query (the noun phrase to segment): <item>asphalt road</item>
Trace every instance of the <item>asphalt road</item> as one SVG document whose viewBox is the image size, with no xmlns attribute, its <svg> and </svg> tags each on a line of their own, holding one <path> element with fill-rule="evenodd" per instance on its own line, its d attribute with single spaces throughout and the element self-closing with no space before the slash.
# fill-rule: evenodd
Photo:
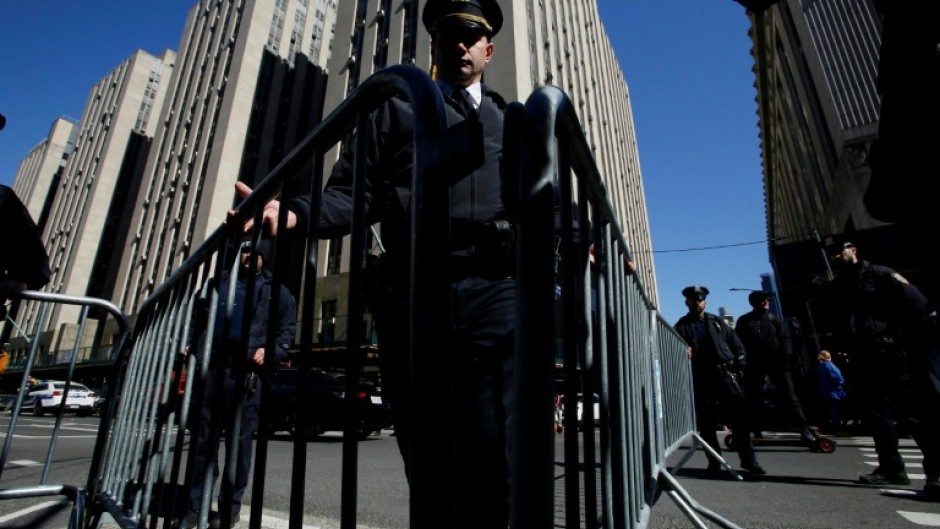
<svg viewBox="0 0 940 529">
<path fill-rule="evenodd" d="M 815 453 L 801 447 L 758 446 L 758 457 L 769 473 L 765 476 L 737 481 L 729 474 L 717 478 L 705 472 L 705 456 L 699 449 L 683 467 L 673 472 L 680 486 L 694 501 L 739 526 L 754 529 L 913 529 L 940 526 L 940 503 L 926 502 L 914 496 L 903 497 L 884 495 L 878 489 L 855 484 L 858 475 L 874 469 L 874 456 L 870 437 L 839 437 L 833 453 Z M 387 431 L 358 444 L 357 527 L 367 529 L 405 529 L 408 525 L 408 495 L 395 439 Z M 306 529 L 338 529 L 341 507 L 342 442 L 338 434 L 330 433 L 318 440 L 306 443 L 305 497 L 303 521 Z M 23 416 L 0 480 L 0 489 L 38 484 L 43 468 L 34 464 L 44 460 L 55 417 L 32 418 Z M 97 429 L 97 419 L 67 416 L 63 421 L 47 483 L 84 484 Z M 249 490 L 247 504 L 262 509 L 262 526 L 271 529 L 286 529 L 290 499 L 292 442 L 283 437 L 270 441 L 263 502 L 254 501 Z M 51 529 L 65 527 L 69 508 L 53 496 L 0 501 L 0 528 Z M 648 528 L 673 529 L 696 527 L 667 493 L 661 496 L 648 514 Z M 909 439 L 903 441 L 913 483 L 909 490 L 919 489 L 923 482 L 919 465 L 920 455 Z M 688 450 L 682 448 L 668 460 L 673 466 Z M 8 414 L 0 415 L 0 431 L 5 432 Z M 730 463 L 737 468 L 737 455 L 724 452 Z M 248 528 L 246 515 L 236 529 Z M 557 453 L 562 453 L 561 436 L 557 436 Z"/>
</svg>

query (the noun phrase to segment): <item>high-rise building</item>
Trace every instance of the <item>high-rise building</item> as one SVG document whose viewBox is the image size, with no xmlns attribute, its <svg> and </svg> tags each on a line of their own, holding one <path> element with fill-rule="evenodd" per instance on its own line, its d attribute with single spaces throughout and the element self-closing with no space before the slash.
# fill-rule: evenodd
<svg viewBox="0 0 940 529">
<path fill-rule="evenodd" d="M 63 169 L 74 147 L 74 138 L 76 130 L 74 121 L 60 116 L 53 122 L 48 137 L 31 150 L 21 161 L 12 187 L 40 228 L 42 228 L 44 213 L 47 213 L 49 200 L 55 194 L 48 192 L 57 186 Z"/>
<path fill-rule="evenodd" d="M 43 183 L 31 182 L 27 172 L 18 173 L 16 186 L 28 187 L 27 199 L 34 211 L 41 204 L 41 212 L 36 216 L 50 261 L 51 279 L 45 291 L 102 297 L 102 286 L 108 280 L 107 271 L 115 266 L 114 247 L 127 223 L 127 197 L 134 194 L 142 160 L 146 157 L 150 137 L 154 134 L 158 114 L 163 103 L 166 81 L 176 54 L 167 49 L 159 57 L 139 50 L 112 70 L 90 90 L 81 120 L 75 125 L 71 140 L 72 148 L 60 171 L 52 175 L 47 171 L 40 174 Z M 78 308 L 64 305 L 50 320 L 52 329 L 60 319 L 76 321 Z M 30 306 L 22 316 L 25 323 L 30 324 L 33 317 Z"/>
<path fill-rule="evenodd" d="M 925 104 L 923 115 L 901 114 L 914 106 L 900 102 L 887 136 L 882 125 L 882 92 L 885 86 L 893 87 L 895 100 L 905 98 L 902 86 L 913 78 L 930 79 L 929 59 L 914 66 L 881 63 L 885 50 L 890 50 L 896 62 L 906 43 L 914 42 L 918 57 L 931 56 L 937 51 L 930 13 L 937 13 L 934 4 L 922 13 L 900 7 L 894 12 L 900 24 L 922 15 L 929 18 L 910 26 L 932 30 L 911 39 L 901 34 L 903 25 L 895 27 L 892 45 L 887 42 L 882 11 L 890 4 L 873 0 L 783 0 L 750 15 L 754 55 L 768 235 L 775 278 L 785 315 L 799 318 L 815 337 L 814 347 L 825 347 L 832 300 L 823 287 L 833 274 L 823 245 L 836 237 L 854 241 L 863 258 L 892 267 L 933 298 L 940 289 L 931 259 L 920 250 L 927 228 L 919 222 L 892 224 L 884 220 L 921 218 L 920 214 L 899 213 L 906 208 L 917 210 L 924 197 L 911 197 L 910 202 L 887 203 L 928 188 L 932 179 L 918 177 L 926 184 L 901 191 L 886 189 L 896 184 L 884 177 L 910 167 L 910 160 L 898 160 L 896 156 L 926 142 L 932 133 L 929 119 L 937 105 Z M 880 188 L 872 188 L 872 166 L 878 155 L 873 145 L 886 141 L 895 165 L 882 158 Z M 909 142 L 913 129 L 903 124 L 907 120 L 925 118 L 925 136 Z M 922 97 L 930 91 L 920 84 L 910 97 Z M 883 218 L 873 215 L 868 206 L 878 202 Z M 904 177 L 897 175 L 896 185 L 912 181 Z M 931 174 L 928 166 L 921 174 Z"/>
<path fill-rule="evenodd" d="M 136 198 L 129 237 L 122 249 L 119 268 L 110 272 L 116 275 L 113 293 L 104 293 L 126 312 L 134 313 L 155 287 L 163 282 L 197 245 L 222 224 L 227 210 L 235 204 L 234 182 L 240 180 L 252 184 L 262 178 L 320 120 L 325 75 L 321 65 L 310 60 L 324 61 L 328 56 L 330 32 L 336 0 L 289 0 L 267 1 L 204 0 L 191 7 L 181 38 L 176 66 L 168 88 L 167 99 Z"/>
</svg>

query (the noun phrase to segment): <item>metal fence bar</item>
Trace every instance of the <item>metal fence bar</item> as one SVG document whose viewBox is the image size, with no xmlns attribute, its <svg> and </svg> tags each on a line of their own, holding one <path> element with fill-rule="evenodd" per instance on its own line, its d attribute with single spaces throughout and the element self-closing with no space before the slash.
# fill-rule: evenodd
<svg viewBox="0 0 940 529">
<path fill-rule="evenodd" d="M 647 526 L 652 508 L 661 491 L 666 491 L 697 526 L 700 514 L 727 528 L 735 525 L 691 500 L 665 468 L 666 458 L 685 442 L 700 443 L 695 430 L 691 373 L 684 342 L 657 313 L 637 276 L 624 274 L 624 259 L 633 260 L 574 110 L 565 93 L 551 86 L 539 88 L 526 100 L 524 115 L 511 117 L 530 129 L 525 147 L 533 151 L 519 156 L 533 162 L 523 170 L 522 197 L 537 191 L 557 198 L 557 202 L 536 204 L 547 211 L 527 215 L 544 220 L 550 211 L 560 212 L 562 317 L 558 331 L 563 345 L 566 417 L 572 416 L 579 389 L 586 417 L 590 416 L 594 377 L 600 374 L 601 415 L 601 513 L 596 515 L 593 487 L 593 436 L 569 431 L 574 422 L 567 420 L 564 454 L 565 527 L 604 527 L 641 529 Z M 538 324 L 524 317 L 525 310 L 533 309 L 539 302 L 525 299 L 550 285 L 533 283 L 520 289 L 520 341 L 544 331 L 544 321 Z M 586 251 L 573 226 L 589 224 L 598 225 L 592 245 L 598 270 L 590 273 L 582 265 Z M 534 225 L 519 222 L 520 254 L 546 255 L 546 239 L 527 235 Z M 552 504 L 531 504 L 530 509 L 550 512 Z M 514 517 L 514 527 L 536 527 Z M 577 175 L 577 195 L 572 195 L 572 174 Z M 540 454 L 515 454 L 518 458 L 545 457 Z M 583 476 L 577 469 L 582 457 L 586 467 Z M 516 463 L 516 467 L 527 468 L 539 463 Z M 550 194 L 541 187 L 556 187 Z M 526 271 L 520 269 L 520 285 Z M 522 500 L 514 495 L 513 505 Z M 555 462 L 542 460 L 544 466 Z M 520 412 L 544 412 L 533 409 Z"/>
<path fill-rule="evenodd" d="M 113 325 L 115 332 L 111 347 L 117 351 L 124 347 L 129 334 L 129 323 L 126 316 L 115 306 L 106 300 L 28 290 L 21 292 L 13 304 L 17 309 L 23 301 L 29 301 L 33 310 L 38 306 L 38 317 L 29 336 L 21 329 L 17 329 L 28 341 L 29 352 L 22 373 L 0 459 L 0 478 L 13 446 L 18 426 L 18 419 L 22 411 L 38 355 L 42 334 L 52 332 L 64 332 L 69 329 L 75 332 L 72 354 L 67 366 L 60 403 L 52 411 L 57 415 L 50 437 L 48 446 L 37 485 L 0 488 L 0 500 L 60 495 L 71 500 L 72 508 L 68 524 L 70 529 L 78 529 L 84 517 L 87 491 L 75 483 L 48 485 L 51 473 L 54 469 L 55 451 L 60 434 L 64 414 L 69 407 L 69 393 L 73 387 L 77 354 L 82 344 L 87 342 L 88 320 L 93 318 L 97 323 L 99 331 Z M 60 321 L 55 331 L 46 330 L 49 313 L 52 307 L 75 306 L 79 309 L 76 322 Z M 13 334 L 8 326 L 4 326 L 2 333 L 5 338 Z M 34 409 L 39 406 L 38 399 L 34 398 L 32 402 Z M 77 411 L 91 413 L 92 409 L 90 405 L 87 409 Z M 95 318 L 89 316 L 93 309 Z M 98 441 L 103 438 L 99 431 Z M 17 314 L 14 309 L 10 315 Z"/>
<path fill-rule="evenodd" d="M 285 183 L 313 160 L 314 170 L 310 185 L 314 219 L 319 217 L 318 207 L 324 154 L 357 125 L 362 129 L 369 114 L 395 95 L 413 101 L 415 143 L 424 147 L 414 149 L 412 188 L 416 199 L 442 205 L 413 213 L 425 227 L 414 230 L 414 255 L 438 254 L 446 259 L 446 246 L 439 243 L 446 234 L 439 231 L 448 212 L 446 200 L 439 199 L 448 189 L 440 183 L 425 184 L 448 153 L 440 144 L 444 122 L 443 100 L 429 77 L 414 67 L 396 66 L 376 73 L 320 124 L 240 203 L 226 225 L 215 230 L 145 301 L 136 320 L 132 344 L 121 352 L 116 362 L 121 369 L 111 412 L 101 428 L 109 433 L 96 449 L 102 455 L 94 461 L 89 480 L 90 526 L 107 513 L 123 528 L 170 526 L 182 513 L 177 501 L 190 485 L 195 436 L 187 436 L 188 424 L 198 419 L 198 399 L 193 398 L 201 376 L 209 371 L 210 354 L 203 354 L 198 361 L 185 350 L 197 304 L 216 307 L 217 289 L 208 286 L 230 260 L 225 251 L 240 234 L 238 226 L 254 216 L 257 231 L 260 208 L 275 195 L 288 199 Z M 343 446 L 341 523 L 344 528 L 356 526 L 357 454 L 354 391 L 347 391 L 347 420 Z M 412 477 L 412 501 L 423 506 L 437 503 L 448 487 L 441 487 L 433 454 L 442 447 L 416 447 Z M 357 204 L 352 229 L 354 243 L 349 286 L 356 301 L 362 288 L 361 273 L 369 228 L 361 196 L 365 186 L 365 159 L 356 162 Z M 317 227 L 312 225 L 307 232 L 305 255 L 308 280 L 301 297 L 302 319 L 311 324 L 302 326 L 300 359 L 308 358 L 312 345 L 311 327 L 314 315 Z M 297 486 L 291 496 L 290 527 L 299 528 L 304 510 L 303 481 L 306 473 L 305 438 L 295 434 L 292 482 Z M 431 285 L 415 289 L 414 318 L 434 319 L 439 312 L 441 289 Z M 253 497 L 260 507 L 263 498 L 267 443 L 261 434 L 255 445 Z M 351 325 L 347 352 L 352 359 L 346 370 L 347 390 L 359 383 L 358 347 L 363 338 L 359 326 Z M 428 359 L 437 346 L 424 336 L 412 336 L 416 358 L 423 358 L 429 369 L 436 369 Z M 428 413 L 421 409 L 440 405 L 438 394 L 417 396 L 412 404 L 418 414 Z M 412 521 L 414 526 L 438 524 L 438 518 L 417 508 Z M 275 283 L 281 281 L 283 256 L 278 249 L 274 257 Z M 350 304 L 349 321 L 361 321 L 363 308 L 357 301 Z M 203 525 L 207 522 L 210 490 L 206 487 L 203 507 L 198 514 Z M 261 508 L 252 510 L 249 527 L 260 527 Z M 187 374 L 182 396 L 176 391 L 184 364 Z M 202 351 L 212 351 L 212 333 L 207 331 Z M 222 478 L 232 470 L 236 448 L 227 460 Z M 442 257 L 423 259 L 424 266 L 437 267 Z M 214 310 L 209 310 L 208 328 L 214 328 Z M 439 425 L 434 425 L 434 444 L 440 439 Z M 266 390 L 263 383 L 261 410 L 265 410 Z M 236 424 L 229 431 L 234 438 L 240 425 Z M 214 429 L 216 436 L 223 425 L 213 424 Z"/>
</svg>

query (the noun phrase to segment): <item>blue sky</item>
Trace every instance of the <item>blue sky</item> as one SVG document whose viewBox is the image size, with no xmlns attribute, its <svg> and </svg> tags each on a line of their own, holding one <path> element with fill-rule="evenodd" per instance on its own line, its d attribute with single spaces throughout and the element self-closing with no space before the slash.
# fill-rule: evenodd
<svg viewBox="0 0 940 529">
<path fill-rule="evenodd" d="M 708 310 L 715 312 L 722 306 L 738 317 L 749 309 L 745 293 L 729 288 L 760 288 L 760 273 L 770 273 L 766 243 L 746 244 L 766 240 L 759 142 L 748 23 L 744 8 L 731 0 L 597 0 L 601 16 L 628 83 L 647 200 L 661 306 L 664 317 L 672 324 L 686 311 L 680 292 L 687 285 L 700 284 L 710 288 Z M 177 47 L 186 16 L 194 0 L 162 0 L 145 4 L 124 0 L 3 2 L 0 11 L 0 108 L 8 123 L 0 135 L 0 183 L 10 185 L 23 156 L 47 136 L 52 122 L 62 114 L 79 120 L 90 88 L 139 47 L 153 54 Z"/>
</svg>

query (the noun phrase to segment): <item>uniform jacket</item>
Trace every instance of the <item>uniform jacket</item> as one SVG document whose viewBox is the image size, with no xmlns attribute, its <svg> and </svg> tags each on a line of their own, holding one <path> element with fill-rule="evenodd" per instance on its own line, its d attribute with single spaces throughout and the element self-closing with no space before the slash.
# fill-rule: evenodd
<svg viewBox="0 0 940 529">
<path fill-rule="evenodd" d="M 477 234 L 486 232 L 486 225 L 497 219 L 511 220 L 504 194 L 501 164 L 505 100 L 486 85 L 482 86 L 482 98 L 477 117 L 468 119 L 459 112 L 457 102 L 449 96 L 450 86 L 439 82 L 446 104 L 448 134 L 456 138 L 455 144 L 470 147 L 456 150 L 446 166 L 451 182 L 452 254 L 466 253 L 479 243 Z M 369 122 L 366 158 L 367 170 L 366 200 L 369 204 L 369 223 L 382 221 L 382 237 L 390 259 L 404 259 L 410 240 L 411 175 L 413 150 L 413 112 L 410 103 L 394 97 L 380 108 Z M 352 190 L 353 178 L 351 149 L 347 151 L 334 166 L 323 192 L 319 230 L 319 238 L 335 238 L 349 233 L 353 209 Z M 299 226 L 306 227 L 310 212 L 310 196 L 304 196 L 293 200 L 288 207 L 298 215 Z"/>
<path fill-rule="evenodd" d="M 706 325 L 706 343 L 696 343 L 694 316 L 688 314 L 682 317 L 674 326 L 679 335 L 693 348 L 692 361 L 693 367 L 707 367 L 711 364 L 716 365 L 729 364 L 729 369 L 736 371 L 742 371 L 746 364 L 745 348 L 733 330 L 724 320 L 713 314 L 705 312 L 704 317 Z"/>
<path fill-rule="evenodd" d="M 911 338 L 918 336 L 922 332 L 929 310 L 928 300 L 919 290 L 891 268 L 860 260 L 858 266 L 841 272 L 832 283 L 836 301 L 842 311 L 843 330 L 860 341 L 867 342 L 887 337 L 896 338 L 904 336 Z"/>
<path fill-rule="evenodd" d="M 273 286 L 271 274 L 265 270 L 256 276 L 256 294 L 253 301 L 253 308 L 244 312 L 252 317 L 245 356 L 245 358 L 251 357 L 258 348 L 266 347 L 269 310 Z M 277 318 L 274 355 L 277 362 L 286 360 L 289 347 L 293 344 L 296 328 L 296 304 L 289 290 L 280 284 L 279 305 L 272 317 Z M 218 302 L 215 307 L 211 307 L 208 301 L 204 299 L 192 337 L 198 340 L 195 345 L 202 346 L 209 316 L 208 311 L 213 309 L 217 311 L 216 318 L 223 318 L 231 274 L 226 270 L 219 281 L 211 280 L 210 288 L 219 288 Z M 248 282 L 239 276 L 236 280 L 236 289 L 246 290 Z M 213 340 L 213 346 L 218 347 L 224 340 L 217 335 Z M 222 348 L 221 353 L 225 355 L 231 355 L 232 351 L 227 351 Z"/>
<path fill-rule="evenodd" d="M 740 339 L 748 356 L 748 362 L 753 365 L 760 363 L 778 363 L 784 361 L 792 355 L 792 341 L 789 331 L 788 326 L 769 311 L 761 308 L 750 311 L 739 318 L 735 327 L 735 332 Z"/>
<path fill-rule="evenodd" d="M 0 275 L 12 277 L 25 283 L 28 289 L 35 290 L 41 288 L 49 282 L 51 274 L 48 257 L 38 229 L 25 207 L 12 189 L 4 185 L 0 185 L 0 225 L 3 229 L 4 246 L 8 251 L 0 252 Z"/>
</svg>

